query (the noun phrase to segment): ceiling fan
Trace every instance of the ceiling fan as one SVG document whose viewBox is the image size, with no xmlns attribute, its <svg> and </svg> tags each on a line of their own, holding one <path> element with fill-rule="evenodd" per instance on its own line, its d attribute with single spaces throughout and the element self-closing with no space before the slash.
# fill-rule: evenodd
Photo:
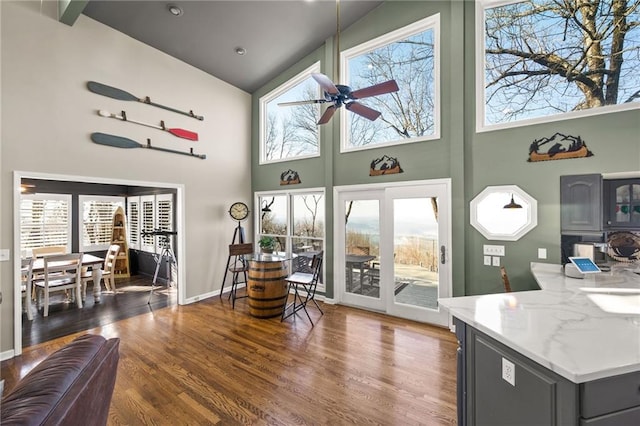
<svg viewBox="0 0 640 426">
<path fill-rule="evenodd" d="M 331 105 L 325 110 L 317 124 L 319 125 L 327 123 L 332 117 L 337 109 L 344 105 L 346 109 L 372 121 L 376 120 L 382 113 L 358 102 L 356 100 L 394 92 L 400 90 L 394 79 L 368 87 L 363 89 L 353 90 L 348 86 L 344 85 L 334 84 L 329 77 L 320 73 L 314 73 L 310 76 L 320 85 L 324 92 L 324 99 L 319 99 L 279 103 L 278 106 L 287 106 L 318 103 L 331 103 Z"/>
<path fill-rule="evenodd" d="M 361 89 L 353 90 L 348 86 L 344 85 L 336 84 L 326 75 L 319 73 L 312 73 L 311 76 L 320 86 L 324 92 L 324 99 L 319 99 L 298 101 L 278 103 L 279 106 L 289 106 L 319 103 L 331 103 L 321 116 L 317 124 L 319 125 L 327 123 L 332 117 L 337 109 L 344 105 L 346 109 L 374 122 L 382 113 L 357 102 L 358 99 L 377 96 L 398 91 L 399 88 L 395 80 L 391 80 Z M 337 70 L 336 74 L 339 75 L 340 31 L 340 0 L 336 0 L 337 31 L 336 34 L 336 57 Z"/>
</svg>

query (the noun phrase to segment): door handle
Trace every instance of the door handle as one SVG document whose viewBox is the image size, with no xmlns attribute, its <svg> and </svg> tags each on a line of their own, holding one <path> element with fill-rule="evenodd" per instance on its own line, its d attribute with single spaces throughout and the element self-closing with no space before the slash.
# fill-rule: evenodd
<svg viewBox="0 0 640 426">
<path fill-rule="evenodd" d="M 440 260 L 441 264 L 445 264 L 446 260 L 446 248 L 443 244 L 440 248 Z"/>
</svg>

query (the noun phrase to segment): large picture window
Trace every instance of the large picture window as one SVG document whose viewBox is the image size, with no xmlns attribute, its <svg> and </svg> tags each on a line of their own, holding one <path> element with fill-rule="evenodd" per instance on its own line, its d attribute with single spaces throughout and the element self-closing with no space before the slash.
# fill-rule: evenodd
<svg viewBox="0 0 640 426">
<path fill-rule="evenodd" d="M 318 104 L 310 104 L 291 106 L 279 106 L 278 103 L 295 101 L 317 99 L 320 94 L 319 86 L 311 77 L 311 73 L 320 73 L 320 64 L 316 63 L 292 79 L 261 98 L 259 102 L 260 150 L 260 164 L 319 156 L 320 152 L 319 137 L 319 128 L 316 124 L 320 116 L 320 109 Z"/>
<path fill-rule="evenodd" d="M 363 99 L 358 102 L 383 113 L 377 120 L 372 121 L 350 112 L 342 112 L 342 152 L 435 139 L 440 138 L 439 35 L 439 15 L 434 15 L 368 42 L 342 52 L 343 75 L 340 79 L 355 90 L 394 79 L 400 88 L 398 92 Z"/>
<path fill-rule="evenodd" d="M 71 252 L 71 194 L 32 194 L 32 195 L 21 195 L 20 211 L 21 257 L 32 257 L 31 249 L 48 246 L 67 246 L 67 252 Z"/>
<path fill-rule="evenodd" d="M 477 2 L 477 86 L 478 92 L 477 125 L 479 131 L 623 110 L 640 107 L 640 0 L 603 0 L 597 1 L 527 0 L 507 3 L 492 1 Z"/>
<path fill-rule="evenodd" d="M 289 257 L 294 258 L 298 256 L 311 256 L 316 253 L 324 250 L 325 224 L 325 201 L 324 190 L 306 190 L 302 191 L 297 191 L 257 194 L 256 203 L 261 207 L 258 212 L 256 229 L 259 230 L 256 241 L 263 236 L 270 236 L 276 239 L 276 251 L 285 253 Z M 319 279 L 322 283 L 323 274 Z"/>
</svg>

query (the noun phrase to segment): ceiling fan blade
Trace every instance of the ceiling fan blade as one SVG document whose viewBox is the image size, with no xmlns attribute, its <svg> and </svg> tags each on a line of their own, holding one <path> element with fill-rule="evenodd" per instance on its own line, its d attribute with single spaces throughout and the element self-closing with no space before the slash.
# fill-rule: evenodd
<svg viewBox="0 0 640 426">
<path fill-rule="evenodd" d="M 332 117 L 337 109 L 335 105 L 330 105 L 325 111 L 321 117 L 317 124 L 319 125 L 327 123 Z"/>
<path fill-rule="evenodd" d="M 319 84 L 324 91 L 330 94 L 335 95 L 339 94 L 339 91 L 335 85 L 330 78 L 323 74 L 319 73 L 312 73 L 311 75 L 314 80 Z"/>
<path fill-rule="evenodd" d="M 344 106 L 349 110 L 359 115 L 372 121 L 375 121 L 381 114 L 380 112 L 366 106 L 362 104 L 355 102 L 350 102 Z"/>
<path fill-rule="evenodd" d="M 289 106 L 302 105 L 309 104 L 324 103 L 329 102 L 325 99 L 318 99 L 316 100 L 304 100 L 300 101 L 284 102 L 276 104 L 279 106 Z"/>
<path fill-rule="evenodd" d="M 353 91 L 351 94 L 351 99 L 360 99 L 384 94 L 398 91 L 399 88 L 395 80 L 390 80 L 385 82 L 378 84 L 365 88 Z"/>
</svg>

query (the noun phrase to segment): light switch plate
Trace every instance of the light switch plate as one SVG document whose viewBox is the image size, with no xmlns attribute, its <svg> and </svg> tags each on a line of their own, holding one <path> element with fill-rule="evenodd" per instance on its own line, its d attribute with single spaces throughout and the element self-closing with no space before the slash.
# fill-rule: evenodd
<svg viewBox="0 0 640 426">
<path fill-rule="evenodd" d="M 547 249 L 545 248 L 538 248 L 538 258 L 541 259 L 547 259 Z"/>
<path fill-rule="evenodd" d="M 10 260 L 10 250 L 8 249 L 0 249 L 0 261 L 6 261 Z"/>
<path fill-rule="evenodd" d="M 485 255 L 484 258 L 484 265 L 487 266 L 491 266 L 491 256 L 489 256 Z"/>
<path fill-rule="evenodd" d="M 497 256 L 505 256 L 505 246 L 501 245 L 483 245 L 483 253 L 484 255 Z"/>
<path fill-rule="evenodd" d="M 496 256 L 492 257 L 492 265 L 495 266 L 499 267 L 500 265 L 500 257 Z"/>
</svg>

